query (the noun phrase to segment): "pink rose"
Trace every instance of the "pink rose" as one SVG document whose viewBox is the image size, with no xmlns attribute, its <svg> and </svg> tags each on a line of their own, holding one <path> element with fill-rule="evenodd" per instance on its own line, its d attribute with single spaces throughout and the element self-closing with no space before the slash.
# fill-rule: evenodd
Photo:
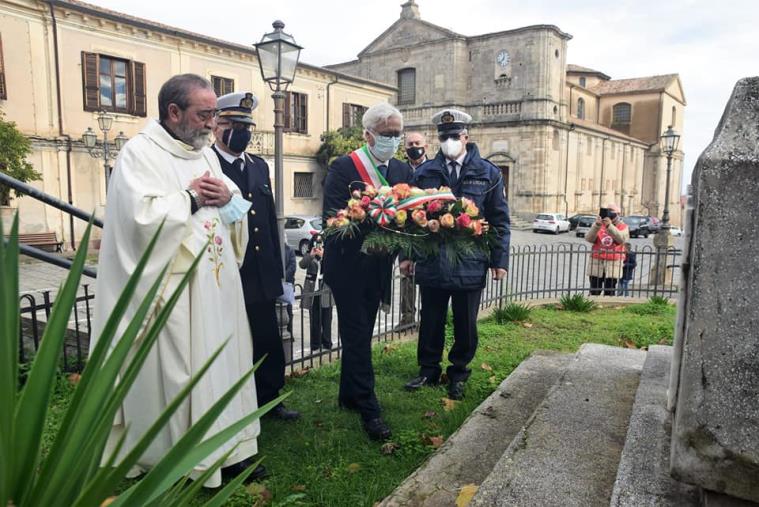
<svg viewBox="0 0 759 507">
<path fill-rule="evenodd" d="M 365 196 L 362 197 L 360 201 L 360 205 L 365 209 L 368 208 L 369 205 L 371 201 L 371 198 L 365 195 Z"/>
<path fill-rule="evenodd" d="M 470 225 L 471 221 L 471 217 L 469 215 L 465 214 L 460 214 L 456 219 L 456 223 L 458 227 L 462 228 L 466 228 Z"/>
<path fill-rule="evenodd" d="M 435 200 L 430 202 L 427 206 L 427 211 L 432 214 L 440 212 L 443 206 L 442 202 L 438 200 Z"/>
<path fill-rule="evenodd" d="M 214 241 L 217 245 L 221 245 L 222 243 L 222 238 L 220 236 L 216 236 L 214 239 Z"/>
<path fill-rule="evenodd" d="M 428 221 L 428 225 L 427 226 L 430 231 L 430 232 L 435 233 L 439 231 L 440 227 L 440 222 L 437 220 L 433 219 Z"/>
<path fill-rule="evenodd" d="M 412 219 L 415 223 L 421 227 L 426 227 L 428 222 L 425 210 L 416 210 L 412 212 Z"/>
</svg>

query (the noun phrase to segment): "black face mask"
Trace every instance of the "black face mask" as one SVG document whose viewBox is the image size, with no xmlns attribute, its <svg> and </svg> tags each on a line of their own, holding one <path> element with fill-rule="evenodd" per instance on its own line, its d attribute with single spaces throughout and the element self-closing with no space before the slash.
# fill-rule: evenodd
<svg viewBox="0 0 759 507">
<path fill-rule="evenodd" d="M 423 157 L 425 153 L 424 147 L 412 147 L 406 149 L 406 153 L 410 160 L 417 160 Z"/>
<path fill-rule="evenodd" d="M 234 153 L 242 153 L 247 147 L 251 139 L 252 133 L 249 129 L 234 129 L 230 128 L 223 131 L 222 140 L 227 147 Z"/>
</svg>

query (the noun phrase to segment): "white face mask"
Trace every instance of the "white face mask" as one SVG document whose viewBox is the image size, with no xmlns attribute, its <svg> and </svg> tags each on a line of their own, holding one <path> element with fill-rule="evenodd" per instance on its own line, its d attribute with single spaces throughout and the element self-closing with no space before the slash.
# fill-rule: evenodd
<svg viewBox="0 0 759 507">
<path fill-rule="evenodd" d="M 461 153 L 463 145 L 462 140 L 455 140 L 449 138 L 440 144 L 440 148 L 445 156 L 450 159 L 457 157 Z"/>
</svg>

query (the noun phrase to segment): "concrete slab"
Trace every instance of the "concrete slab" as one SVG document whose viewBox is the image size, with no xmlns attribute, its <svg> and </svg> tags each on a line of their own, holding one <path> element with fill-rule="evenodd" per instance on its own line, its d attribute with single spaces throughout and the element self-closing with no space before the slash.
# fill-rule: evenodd
<svg viewBox="0 0 759 507">
<path fill-rule="evenodd" d="M 511 441 L 562 374 L 567 365 L 572 361 L 574 355 L 543 351 L 538 351 L 522 362 L 491 396 L 486 399 L 436 453 L 409 477 L 390 495 L 378 505 L 385 507 L 407 506 L 416 507 L 454 507 L 462 486 L 470 484 L 479 485 L 488 475 Z"/>
<path fill-rule="evenodd" d="M 618 348 L 586 343 L 580 350 L 560 381 L 555 385 L 482 484 L 470 505 L 482 507 L 505 506 L 608 506 L 610 500 L 619 460 L 624 444 L 630 414 L 645 356 L 645 351 Z"/>
<path fill-rule="evenodd" d="M 672 356 L 672 347 L 664 346 L 652 346 L 647 353 L 631 416 L 625 444 L 618 470 L 611 501 L 611 507 L 676 506 L 700 505 L 698 488 L 677 481 L 669 475 L 669 461 L 671 425 L 671 416 L 666 407 Z"/>
</svg>

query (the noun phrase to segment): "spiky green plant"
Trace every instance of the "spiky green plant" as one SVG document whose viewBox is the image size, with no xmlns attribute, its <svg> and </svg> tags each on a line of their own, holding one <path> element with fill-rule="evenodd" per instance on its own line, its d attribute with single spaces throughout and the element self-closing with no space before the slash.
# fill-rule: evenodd
<svg viewBox="0 0 759 507">
<path fill-rule="evenodd" d="M 667 306 L 671 303 L 670 302 L 667 298 L 657 295 L 653 295 L 655 296 L 650 297 L 648 301 L 649 304 L 656 306 Z"/>
<path fill-rule="evenodd" d="M 497 323 L 502 324 L 513 322 L 522 322 L 528 320 L 532 309 L 527 305 L 511 302 L 500 308 L 496 308 L 493 315 Z"/>
<path fill-rule="evenodd" d="M 67 326 L 86 259 L 87 248 L 80 249 L 52 310 L 39 348 L 23 385 L 18 383 L 19 309 L 18 278 L 18 219 L 16 215 L 8 242 L 0 240 L 0 412 L 0 506 L 22 507 L 44 505 L 97 506 L 113 495 L 118 485 L 210 367 L 225 345 L 220 347 L 127 454 L 118 462 L 117 457 L 124 442 L 123 437 L 102 468 L 104 449 L 115 416 L 199 260 L 200 255 L 162 308 L 150 311 L 166 267 L 145 296 L 123 334 L 114 341 L 117 328 L 131 300 L 160 234 L 159 228 L 127 283 L 92 352 L 48 453 L 42 457 L 41 439 Z M 255 371 L 257 363 L 196 422 L 152 470 L 116 498 L 111 505 L 184 505 L 222 464 L 226 456 L 221 457 L 199 480 L 185 488 L 187 474 L 204 458 L 283 399 L 285 395 L 267 404 L 214 435 L 204 438 L 212 424 Z M 221 505 L 254 469 L 254 465 L 222 488 L 207 505 Z M 82 238 L 81 245 L 89 244 L 91 223 Z M 4 237 L 0 223 L 0 238 Z"/>
<path fill-rule="evenodd" d="M 568 311 L 587 313 L 594 309 L 596 305 L 593 301 L 587 298 L 582 294 L 566 294 L 560 298 L 560 302 L 563 308 Z"/>
</svg>

